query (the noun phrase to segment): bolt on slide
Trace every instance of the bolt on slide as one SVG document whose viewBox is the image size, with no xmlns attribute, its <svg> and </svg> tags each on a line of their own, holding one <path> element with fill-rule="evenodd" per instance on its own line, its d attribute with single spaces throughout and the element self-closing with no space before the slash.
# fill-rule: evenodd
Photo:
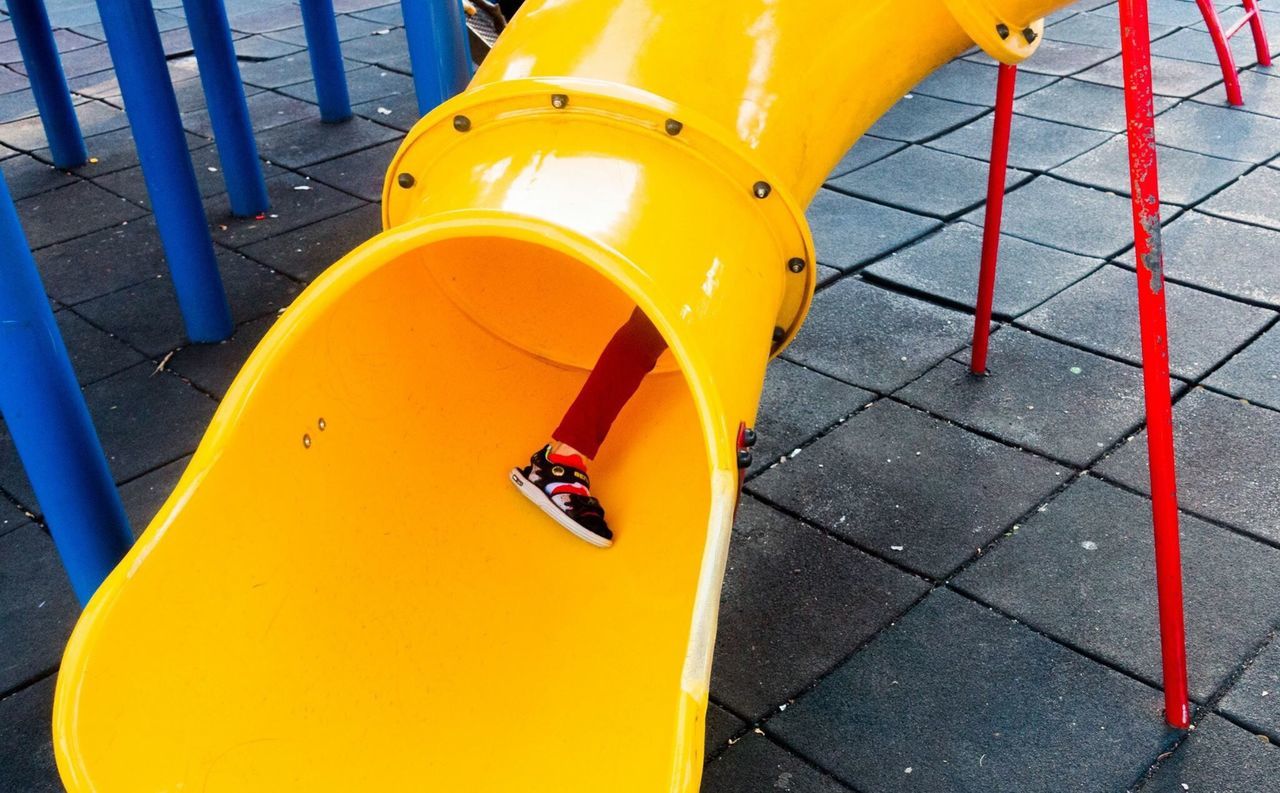
<svg viewBox="0 0 1280 793">
<path fill-rule="evenodd" d="M 818 30 L 809 4 L 763 0 L 697 4 L 672 0 L 530 0 L 464 92 L 417 123 L 391 164 L 384 192 L 384 231 L 327 270 L 278 321 L 235 380 L 180 483 L 146 532 L 89 603 L 68 645 L 57 688 L 53 729 L 60 773 L 72 793 L 128 791 L 694 791 L 698 788 L 717 605 L 738 488 L 739 429 L 754 419 L 767 361 L 798 331 L 812 295 L 816 267 L 803 209 L 847 147 L 918 80 L 974 43 L 1011 63 L 1031 52 L 1041 18 L 1066 0 L 865 0 L 827 5 Z M 552 524 L 510 485 L 506 474 L 553 426 L 610 336 L 637 304 L 664 335 L 670 350 L 625 411 L 593 469 L 618 539 L 612 551 L 597 551 Z"/>
</svg>

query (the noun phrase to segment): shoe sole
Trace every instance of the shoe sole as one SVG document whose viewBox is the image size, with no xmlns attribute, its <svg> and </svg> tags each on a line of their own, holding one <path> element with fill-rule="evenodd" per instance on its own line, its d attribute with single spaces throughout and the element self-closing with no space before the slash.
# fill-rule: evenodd
<svg viewBox="0 0 1280 793">
<path fill-rule="evenodd" d="M 544 491 L 526 478 L 520 468 L 511 471 L 511 480 L 521 493 L 561 526 L 578 538 L 598 548 L 608 548 L 612 546 L 612 540 L 601 537 L 591 532 L 580 525 L 559 508 Z"/>
</svg>

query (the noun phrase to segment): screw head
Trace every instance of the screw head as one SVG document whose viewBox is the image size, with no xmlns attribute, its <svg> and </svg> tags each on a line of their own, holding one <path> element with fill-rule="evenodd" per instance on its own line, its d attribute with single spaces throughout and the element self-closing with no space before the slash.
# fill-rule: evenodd
<svg viewBox="0 0 1280 793">
<path fill-rule="evenodd" d="M 753 455 L 750 449 L 739 449 L 737 455 L 737 464 L 740 469 L 745 469 L 751 466 L 753 459 Z"/>
<path fill-rule="evenodd" d="M 553 94 L 551 98 L 552 106 L 558 109 L 562 109 L 566 107 L 569 101 L 568 95 L 563 94 Z"/>
<path fill-rule="evenodd" d="M 1022 35 L 1027 43 L 1030 44 L 1034 43 L 1038 37 L 1037 33 L 1032 28 L 1028 27 L 1022 31 Z"/>
<path fill-rule="evenodd" d="M 805 269 L 806 263 L 804 259 L 797 257 L 795 258 L 791 258 L 788 262 L 788 269 L 793 273 L 800 273 Z"/>
<path fill-rule="evenodd" d="M 327 428 L 327 424 L 324 418 L 322 417 L 318 419 L 317 425 L 319 430 L 323 431 Z"/>
<path fill-rule="evenodd" d="M 771 192 L 771 188 L 770 184 L 764 181 L 758 181 L 753 186 L 752 190 L 756 198 L 761 199 L 767 198 Z"/>
<path fill-rule="evenodd" d="M 679 135 L 683 128 L 683 124 L 679 121 L 674 119 L 667 119 L 665 123 L 665 130 L 668 135 L 673 136 Z"/>
<path fill-rule="evenodd" d="M 786 336 L 786 330 L 779 326 L 774 328 L 772 339 L 775 344 L 779 343 L 784 340 Z"/>
<path fill-rule="evenodd" d="M 996 31 L 1000 38 L 1003 40 L 1008 38 L 1010 34 L 1010 29 L 1005 23 L 999 23 L 996 27 Z"/>
<path fill-rule="evenodd" d="M 454 129 L 460 132 L 466 132 L 470 130 L 471 126 L 471 121 L 466 115 L 456 115 L 453 120 Z"/>
<path fill-rule="evenodd" d="M 312 443 L 311 438 L 309 434 L 304 434 L 302 440 L 304 448 L 310 448 Z"/>
<path fill-rule="evenodd" d="M 757 432 L 751 428 L 745 428 L 743 435 L 743 442 L 746 446 L 750 447 L 755 445 L 758 439 Z"/>
<path fill-rule="evenodd" d="M 414 176 L 408 172 L 398 174 L 397 179 L 397 184 L 402 188 L 407 189 L 413 187 L 416 181 Z"/>
</svg>

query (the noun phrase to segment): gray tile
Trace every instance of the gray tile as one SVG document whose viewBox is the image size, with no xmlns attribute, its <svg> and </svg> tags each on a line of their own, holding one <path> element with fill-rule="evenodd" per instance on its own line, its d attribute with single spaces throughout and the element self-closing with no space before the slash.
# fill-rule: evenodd
<svg viewBox="0 0 1280 793">
<path fill-rule="evenodd" d="M 807 687 L 905 610 L 928 590 L 929 585 L 748 497 L 740 504 L 724 580 L 712 683 L 715 697 L 754 722 Z"/>
<path fill-rule="evenodd" d="M 822 287 L 842 276 L 841 271 L 828 265 L 818 264 L 817 279 L 817 286 Z"/>
<path fill-rule="evenodd" d="M 253 259 L 300 280 L 309 281 L 358 245 L 371 238 L 381 230 L 380 206 L 366 204 L 338 215 L 244 247 L 241 252 Z"/>
<path fill-rule="evenodd" d="M 1174 407 L 1174 421 L 1179 503 L 1183 509 L 1214 519 L 1274 542 L 1280 542 L 1280 460 L 1274 450 L 1280 447 L 1280 413 L 1196 388 Z M 1142 492 L 1150 492 L 1147 459 L 1147 435 L 1144 430 L 1095 469 L 1103 475 Z"/>
<path fill-rule="evenodd" d="M 1011 137 L 1008 161 L 1011 167 L 1040 171 L 1046 171 L 1103 143 L 1112 137 L 1112 133 L 1043 120 L 1015 113 L 1011 125 Z M 929 143 L 930 147 L 952 152 L 985 161 L 989 161 L 994 124 L 991 116 L 985 116 Z"/>
<path fill-rule="evenodd" d="M 755 425 L 758 437 L 754 450 L 754 463 L 750 472 L 755 473 L 766 468 L 825 429 L 833 425 L 873 399 L 875 395 L 778 358 L 769 365 Z"/>
<path fill-rule="evenodd" d="M 946 219 L 960 214 L 984 202 L 987 194 L 988 165 L 976 160 L 921 146 L 912 146 L 830 182 L 832 186 L 851 194 L 918 213 Z M 1006 175 L 1006 187 L 1022 184 L 1030 175 L 1010 168 Z"/>
<path fill-rule="evenodd" d="M 968 122 L 988 111 L 983 108 L 922 95 L 909 95 L 897 103 L 870 128 L 869 133 L 878 137 L 907 142 L 920 142 Z"/>
<path fill-rule="evenodd" d="M 1159 717 L 1159 692 L 1082 657 L 1022 626 L 944 590 L 934 593 L 791 708 L 770 722 L 773 733 L 857 789 L 889 793 L 900 791 L 1018 791 L 1022 793 L 1077 791 L 1084 793 L 1125 790 L 1171 742 Z"/>
<path fill-rule="evenodd" d="M 308 53 L 304 51 L 290 55 L 265 61 L 239 63 L 242 78 L 246 84 L 265 88 L 277 88 L 305 81 L 313 77 Z"/>
<path fill-rule="evenodd" d="M 1122 132 L 1127 128 L 1123 89 L 1074 79 L 1065 79 L 1025 97 L 1017 103 L 1017 111 L 1021 114 L 1082 127 L 1115 133 Z M 1166 97 L 1155 97 L 1154 106 L 1157 114 L 1168 108 L 1176 101 Z"/>
<path fill-rule="evenodd" d="M 1211 198 L 1200 207 L 1203 212 L 1280 230 L 1280 171 L 1273 168 L 1260 168 L 1239 179 L 1229 187 Z"/>
<path fill-rule="evenodd" d="M 858 386 L 885 393 L 900 387 L 964 345 L 971 335 L 972 321 L 963 314 L 873 286 L 857 279 L 844 279 L 818 293 L 805 325 L 785 354 L 790 360 Z"/>
<path fill-rule="evenodd" d="M 1118 19 L 1113 15 L 1109 17 L 1102 14 L 1079 14 L 1049 27 L 1045 31 L 1045 38 L 1053 40 L 1057 40 L 1113 49 L 1118 52 L 1120 48 L 1120 29 Z M 1150 25 L 1151 38 L 1156 39 L 1173 31 L 1176 27 L 1152 21 Z"/>
<path fill-rule="evenodd" d="M 971 309 L 975 305 L 983 234 L 983 229 L 965 222 L 952 223 L 940 231 L 875 263 L 864 272 L 868 278 L 919 291 Z M 993 309 L 997 316 L 1008 317 L 1022 314 L 1102 265 L 1101 260 L 1079 256 L 1007 236 L 1002 236 Z"/>
<path fill-rule="evenodd" d="M 1218 55 L 1211 39 L 1206 32 L 1189 29 L 1183 29 L 1152 43 L 1152 55 L 1195 61 L 1202 63 L 1215 65 L 1219 63 Z M 1246 33 L 1232 38 L 1229 45 L 1232 51 L 1236 67 L 1241 68 L 1251 66 L 1257 63 L 1256 51 L 1251 36 Z"/>
<path fill-rule="evenodd" d="M 0 692 L 6 692 L 56 669 L 66 641 L 78 615 L 79 608 L 52 542 L 43 529 L 33 523 L 0 536 L 0 647 L 5 649 L 0 656 Z"/>
<path fill-rule="evenodd" d="M 73 169 L 76 174 L 87 177 L 94 177 L 138 166 L 140 161 L 131 129 L 126 127 L 85 138 L 85 142 L 89 157 L 88 162 Z M 196 149 L 207 145 L 210 140 L 187 133 L 186 138 L 189 149 Z M 52 156 L 48 149 L 42 148 L 34 152 L 35 156 L 46 161 L 52 161 Z"/>
<path fill-rule="evenodd" d="M 1250 226 L 1189 211 L 1163 229 L 1166 277 L 1224 294 L 1280 307 L 1280 269 L 1273 264 L 1280 260 L 1280 232 Z M 1132 255 L 1126 254 L 1125 264 L 1132 269 Z"/>
<path fill-rule="evenodd" d="M 1005 441 L 1082 467 L 1141 424 L 1144 416 L 1143 389 L 1140 370 L 1012 328 L 1004 328 L 992 336 L 987 378 L 970 375 L 968 353 L 944 362 L 899 393 L 900 398 L 937 415 L 997 437 Z"/>
<path fill-rule="evenodd" d="M 1185 206 L 1198 202 L 1235 180 L 1251 166 L 1245 163 L 1214 157 L 1165 146 L 1157 146 L 1157 153 L 1160 184 L 1160 197 L 1162 201 Z M 1117 136 L 1108 142 L 1053 170 L 1053 174 L 1063 179 L 1081 183 L 1126 196 L 1130 195 L 1129 157 L 1127 137 Z"/>
<path fill-rule="evenodd" d="M 1122 268 L 1105 267 L 1018 320 L 1021 324 L 1064 341 L 1137 364 L 1141 363 L 1136 280 L 1132 273 Z M 1270 322 L 1277 314 L 1273 311 L 1248 305 L 1177 284 L 1167 283 L 1165 289 L 1169 330 L 1170 367 L 1176 376 L 1194 379 L 1200 377 L 1228 357 Z"/>
<path fill-rule="evenodd" d="M 977 105 L 988 108 L 994 105 L 998 71 L 995 65 L 960 59 L 942 66 L 914 88 L 913 93 L 954 101 Z M 1053 77 L 1032 72 L 1019 72 L 1014 96 L 1022 96 L 1045 86 L 1053 81 Z"/>
<path fill-rule="evenodd" d="M 301 14 L 297 5 L 266 2 L 259 6 L 257 10 L 247 11 L 229 14 L 229 22 L 232 30 L 244 33 L 267 33 L 296 26 L 301 24 Z"/>
<path fill-rule="evenodd" d="M 174 488 L 190 461 L 190 457 L 184 457 L 132 480 L 118 488 L 134 534 L 138 536 L 146 529 Z"/>
<path fill-rule="evenodd" d="M 1280 410 L 1280 327 L 1274 327 L 1235 356 L 1206 380 L 1207 385 L 1252 402 Z"/>
<path fill-rule="evenodd" d="M 413 94 L 414 88 L 412 78 L 406 75 L 375 66 L 367 67 L 348 71 L 347 78 L 350 101 L 356 104 L 381 100 L 388 97 L 404 94 Z M 278 89 L 282 93 L 312 103 L 317 101 L 313 82 L 307 81 Z"/>
<path fill-rule="evenodd" d="M 63 304 L 71 305 L 149 280 L 167 277 L 167 266 L 153 217 L 147 216 L 141 219 L 118 225 L 42 249 L 35 254 L 43 282 L 48 294 Z"/>
<path fill-rule="evenodd" d="M 1181 27 L 1204 24 L 1202 15 L 1196 4 L 1185 0 L 1148 0 L 1148 15 L 1151 22 L 1164 26 Z M 1113 20 L 1113 24 L 1118 24 L 1119 11 L 1117 3 L 1109 3 L 1098 8 L 1093 13 L 1098 16 L 1108 17 Z M 1223 16 L 1224 24 L 1229 24 L 1229 17 Z M 1218 7 L 1226 7 L 1227 3 L 1217 2 Z M 1157 34 L 1154 30 L 1151 37 L 1155 38 Z"/>
<path fill-rule="evenodd" d="M 1033 627 L 1158 686 L 1162 677 L 1150 501 L 1088 476 L 1078 481 L 957 578 L 956 586 Z M 1268 634 L 1280 613 L 1280 551 L 1184 514 L 1180 521 L 1191 697 L 1202 703 L 1220 687 Z"/>
<path fill-rule="evenodd" d="M 28 523 L 30 519 L 28 515 L 11 502 L 4 495 L 0 493 L 0 537 Z"/>
<path fill-rule="evenodd" d="M 858 140 L 842 158 L 832 170 L 828 178 L 834 178 L 851 172 L 874 162 L 905 147 L 906 144 L 896 141 L 890 141 L 863 134 Z"/>
<path fill-rule="evenodd" d="M 249 356 L 276 320 L 277 316 L 273 313 L 237 327 L 231 339 L 215 344 L 193 344 L 178 350 L 168 364 L 168 368 L 197 385 L 200 389 L 221 399 Z"/>
<path fill-rule="evenodd" d="M 146 214 L 142 208 L 86 181 L 80 181 L 58 189 L 17 201 L 16 205 L 30 247 L 34 249 L 65 241 L 138 218 Z M 74 207 L 76 211 L 68 211 L 68 207 Z"/>
<path fill-rule="evenodd" d="M 712 758 L 730 745 L 729 742 L 746 728 L 746 723 L 713 702 L 708 704 L 706 715 L 704 757 Z"/>
<path fill-rule="evenodd" d="M 986 439 L 887 399 L 870 406 L 787 462 L 753 480 L 747 488 L 878 555 L 938 580 L 947 576 L 1063 482 L 1067 471 L 1042 459 Z"/>
<path fill-rule="evenodd" d="M 1245 104 L 1235 109 L 1280 118 L 1280 76 L 1275 76 L 1271 73 L 1246 70 L 1238 75 L 1242 94 Z M 1209 88 L 1194 97 L 1195 101 L 1225 109 L 1229 107 L 1224 86 L 1218 85 Z"/>
<path fill-rule="evenodd" d="M 1280 120 L 1239 110 L 1210 106 L 1194 102 L 1185 102 L 1156 119 L 1157 140 L 1162 144 L 1210 155 L 1249 162 L 1260 162 L 1280 154 Z"/>
<path fill-rule="evenodd" d="M 1273 636 L 1270 642 L 1252 662 L 1219 703 L 1218 710 L 1253 730 L 1268 735 L 1272 741 L 1280 741 L 1280 642 Z"/>
<path fill-rule="evenodd" d="M 775 744 L 762 734 L 752 733 L 734 745 L 719 758 L 705 767 L 701 788 L 703 793 L 764 793 L 768 791 L 788 791 L 792 793 L 849 793 L 850 790 Z"/>
<path fill-rule="evenodd" d="M 1020 72 L 1039 73 L 1054 76 L 1072 75 L 1114 56 L 1116 48 L 1091 46 L 1046 38 L 1033 56 L 1018 67 Z"/>
<path fill-rule="evenodd" d="M 344 56 L 352 60 L 367 63 L 411 74 L 412 69 L 408 54 L 408 46 L 405 31 L 401 29 L 390 29 L 385 33 L 373 32 L 369 35 L 352 39 L 344 44 Z"/>
<path fill-rule="evenodd" d="M 60 793 L 64 790 L 59 782 L 52 743 L 50 716 L 53 708 L 54 686 L 55 678 L 51 676 L 0 701 L 0 768 L 4 769 L 4 782 L 8 790 L 25 793 Z"/>
<path fill-rule="evenodd" d="M 323 124 L 318 119 L 301 121 L 273 128 L 257 136 L 259 152 L 263 158 L 290 168 L 297 168 L 358 151 L 400 137 L 396 131 L 359 117 L 337 124 Z"/>
<path fill-rule="evenodd" d="M 1183 98 L 1189 97 L 1216 85 L 1222 81 L 1222 72 L 1218 66 L 1170 58 L 1152 57 L 1153 90 L 1156 95 Z M 1117 56 L 1074 76 L 1076 79 L 1124 88 L 1124 74 L 1121 56 Z"/>
<path fill-rule="evenodd" d="M 374 21 L 386 26 L 398 26 L 403 25 L 403 19 L 400 4 L 394 2 L 364 11 L 354 11 L 351 15 L 364 19 Z"/>
<path fill-rule="evenodd" d="M 293 54 L 305 49 L 305 43 L 301 46 L 283 41 L 276 37 L 258 34 L 244 37 L 234 41 L 234 47 L 238 59 L 249 60 L 266 60 Z"/>
<path fill-rule="evenodd" d="M 1041 176 L 1006 196 L 1002 229 L 1004 233 L 1059 249 L 1094 258 L 1111 258 L 1133 243 L 1132 209 L 1129 199 L 1110 193 Z M 964 218 L 978 225 L 982 224 L 983 212 L 979 209 Z"/>
<path fill-rule="evenodd" d="M 846 271 L 863 264 L 911 241 L 940 226 L 939 221 L 844 195 L 830 190 L 821 189 L 805 212 L 813 234 L 819 262 Z"/>
<path fill-rule="evenodd" d="M 247 97 L 246 101 L 255 132 L 259 133 L 297 121 L 319 117 L 319 109 L 313 105 L 298 99 L 271 91 L 258 91 Z M 182 114 L 183 125 L 188 131 L 210 138 L 214 136 L 207 108 L 200 107 Z"/>
<path fill-rule="evenodd" d="M 387 169 L 400 144 L 399 140 L 392 141 L 352 154 L 332 159 L 300 169 L 304 174 L 329 185 L 369 201 L 380 201 Z"/>
<path fill-rule="evenodd" d="M 143 356 L 116 338 L 94 327 L 71 311 L 66 309 L 58 311 L 55 315 L 59 331 L 65 343 L 74 370 L 81 384 L 93 382 L 116 373 L 142 360 Z"/>
<path fill-rule="evenodd" d="M 1196 730 L 1176 752 L 1161 761 L 1151 781 L 1141 789 L 1146 793 L 1186 793 L 1190 791 L 1211 791 L 1215 793 L 1250 793 L 1272 789 L 1280 775 L 1280 749 L 1211 713 L 1198 725 Z"/>
<path fill-rule="evenodd" d="M 364 205 L 360 199 L 294 173 L 285 172 L 267 179 L 266 185 L 271 208 L 262 218 L 237 218 L 232 216 L 225 195 L 207 203 L 207 212 L 214 224 L 212 231 L 215 241 L 228 247 L 237 248 L 340 214 Z"/>
<path fill-rule="evenodd" d="M 344 42 L 367 36 L 378 30 L 387 30 L 387 25 L 346 14 L 338 14 L 336 18 L 339 41 Z M 306 48 L 307 42 L 304 27 L 300 25 L 275 31 L 265 35 L 273 39 Z M 347 57 L 351 57 L 350 53 L 344 52 Z"/>
<path fill-rule="evenodd" d="M 72 174 L 56 169 L 50 165 L 30 157 L 22 156 L 3 159 L 3 174 L 11 196 L 16 201 L 77 183 L 79 179 Z"/>
<path fill-rule="evenodd" d="M 148 188 L 141 168 L 136 166 L 92 178 L 94 183 L 108 190 L 148 209 L 152 207 Z M 215 146 L 211 145 L 190 152 L 198 189 L 203 199 L 208 199 L 225 191 L 226 187 L 218 151 Z M 262 166 L 264 174 L 270 174 L 273 169 L 268 165 Z"/>
<path fill-rule="evenodd" d="M 415 94 L 398 94 L 369 102 L 353 105 L 353 112 L 360 116 L 406 132 L 421 118 Z"/>
<path fill-rule="evenodd" d="M 82 100 L 74 106 L 82 136 L 89 137 L 124 128 L 129 125 L 123 111 L 99 101 L 90 100 Z M 12 148 L 27 152 L 45 149 L 48 144 L 41 118 L 33 116 L 0 124 L 0 141 Z"/>
</svg>

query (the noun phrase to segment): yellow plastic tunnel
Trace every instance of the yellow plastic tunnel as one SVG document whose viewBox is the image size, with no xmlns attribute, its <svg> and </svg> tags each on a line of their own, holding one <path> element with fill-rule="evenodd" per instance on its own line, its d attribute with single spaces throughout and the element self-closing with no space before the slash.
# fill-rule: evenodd
<svg viewBox="0 0 1280 793">
<path fill-rule="evenodd" d="M 864 0 L 822 6 L 781 0 L 691 3 L 674 0 L 530 0 L 464 93 L 423 119 L 406 138 L 386 177 L 383 232 L 330 267 L 286 312 L 240 372 L 176 490 L 137 544 L 92 599 L 69 642 L 57 689 L 53 730 L 60 773 L 72 793 L 162 791 L 694 791 L 698 788 L 716 611 L 738 487 L 737 430 L 754 419 L 767 362 L 801 326 L 813 289 L 816 260 L 801 211 L 851 142 L 918 80 L 974 42 L 1009 62 L 1029 54 L 1042 16 L 1064 0 Z M 638 304 L 667 339 L 670 350 L 621 417 L 592 470 L 618 539 L 610 551 L 594 550 L 548 521 L 511 486 L 506 473 L 547 437 L 611 334 Z"/>
</svg>

